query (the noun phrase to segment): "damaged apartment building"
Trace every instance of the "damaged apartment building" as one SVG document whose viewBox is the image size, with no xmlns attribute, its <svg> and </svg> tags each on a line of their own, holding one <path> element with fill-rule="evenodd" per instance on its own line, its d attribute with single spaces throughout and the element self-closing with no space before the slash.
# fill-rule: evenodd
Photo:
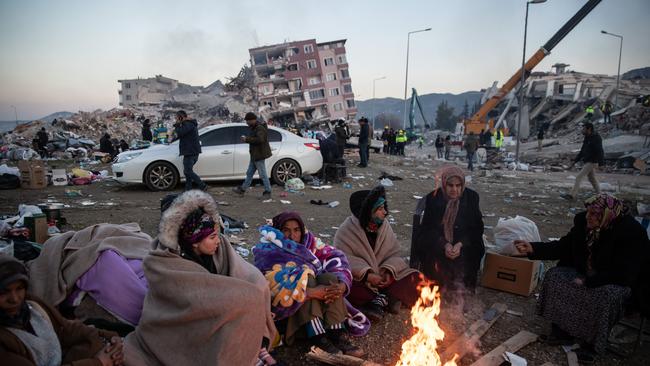
<svg viewBox="0 0 650 366">
<path fill-rule="evenodd" d="M 337 40 L 318 44 L 315 39 L 310 39 L 249 49 L 252 67 L 254 71 L 259 111 L 262 115 L 280 125 L 293 125 L 308 121 L 319 121 L 339 119 L 354 119 L 357 112 L 351 81 L 345 46 L 346 40 Z"/>
</svg>

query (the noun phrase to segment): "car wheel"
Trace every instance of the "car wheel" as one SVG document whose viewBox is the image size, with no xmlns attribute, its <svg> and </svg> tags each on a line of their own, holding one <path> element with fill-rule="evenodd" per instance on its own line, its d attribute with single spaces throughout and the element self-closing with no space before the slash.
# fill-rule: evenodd
<svg viewBox="0 0 650 366">
<path fill-rule="evenodd" d="M 170 163 L 162 161 L 158 161 L 148 166 L 145 171 L 144 178 L 144 182 L 149 189 L 153 191 L 162 191 L 174 189 L 177 185 L 180 179 L 179 174 L 174 166 Z"/>
<path fill-rule="evenodd" d="M 373 148 L 374 153 L 378 153 L 382 150 L 378 148 Z"/>
<path fill-rule="evenodd" d="M 289 159 L 282 159 L 276 163 L 272 170 L 272 178 L 276 184 L 284 186 L 285 183 L 290 179 L 295 178 L 299 178 L 301 175 L 301 169 L 298 163 L 293 160 Z"/>
</svg>

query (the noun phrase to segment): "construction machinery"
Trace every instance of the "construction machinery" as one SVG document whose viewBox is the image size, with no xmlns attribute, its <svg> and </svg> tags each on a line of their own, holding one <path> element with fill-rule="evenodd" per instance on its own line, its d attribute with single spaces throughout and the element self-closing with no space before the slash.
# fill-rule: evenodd
<svg viewBox="0 0 650 366">
<path fill-rule="evenodd" d="M 484 130 L 488 130 L 494 128 L 494 120 L 488 117 L 488 113 L 494 109 L 506 96 L 512 90 L 516 87 L 521 80 L 522 76 L 522 71 L 520 67 L 510 78 L 498 91 L 498 92 L 487 100 L 472 117 L 463 121 L 465 134 L 472 132 L 477 134 Z M 535 66 L 537 66 L 565 36 L 591 12 L 602 0 L 589 0 L 586 4 L 553 35 L 549 41 L 545 44 L 528 59 L 524 66 L 525 77 L 527 78 Z"/>
<path fill-rule="evenodd" d="M 428 127 L 429 125 L 424 113 L 423 108 L 418 96 L 416 89 L 412 87 L 412 94 L 410 106 L 409 111 L 409 128 L 407 128 L 406 134 L 409 141 L 414 139 L 418 136 L 415 132 L 415 121 L 416 107 L 417 107 L 424 122 L 423 129 Z"/>
</svg>

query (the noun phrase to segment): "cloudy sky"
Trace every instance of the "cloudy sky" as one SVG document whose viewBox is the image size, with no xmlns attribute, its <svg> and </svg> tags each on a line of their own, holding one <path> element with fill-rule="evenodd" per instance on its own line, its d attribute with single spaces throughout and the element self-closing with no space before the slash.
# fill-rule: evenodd
<svg viewBox="0 0 650 366">
<path fill-rule="evenodd" d="M 381 0 L 275 1 L 149 1 L 145 0 L 69 1 L 1 0 L 0 10 L 0 120 L 14 120 L 14 105 L 20 119 L 38 118 L 53 112 L 112 108 L 118 105 L 118 79 L 165 75 L 193 85 L 207 85 L 215 80 L 234 75 L 249 58 L 248 49 L 257 46 L 313 38 L 323 41 L 345 38 L 354 92 L 360 100 L 372 98 L 372 78 L 387 76 L 377 83 L 376 97 L 403 97 L 405 69 L 406 38 L 409 31 L 430 27 L 432 31 L 411 35 L 409 87 L 415 87 L 419 93 L 444 92 L 458 93 L 487 87 L 495 80 L 502 82 L 511 76 L 521 62 L 525 6 L 525 0 L 454 0 L 388 1 Z M 615 74 L 618 60 L 618 39 L 600 34 L 601 28 L 624 36 L 622 71 L 650 65 L 650 0 L 603 0 L 590 15 L 569 34 L 535 70 L 548 70 L 556 62 L 570 63 L 573 70 L 595 73 Z M 587 0 L 549 0 L 545 3 L 530 6 L 527 57 L 536 52 Z"/>
</svg>

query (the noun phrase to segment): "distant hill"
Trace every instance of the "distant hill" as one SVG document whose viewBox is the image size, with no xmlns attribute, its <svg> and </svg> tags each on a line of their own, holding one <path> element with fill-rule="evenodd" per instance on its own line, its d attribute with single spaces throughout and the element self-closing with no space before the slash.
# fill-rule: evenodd
<svg viewBox="0 0 650 366">
<path fill-rule="evenodd" d="M 453 107 L 456 115 L 462 112 L 465 101 L 467 102 L 471 113 L 473 104 L 479 101 L 483 93 L 476 91 L 470 91 L 459 94 L 443 93 L 435 93 L 420 95 L 419 98 L 423 106 L 424 113 L 429 123 L 433 126 L 435 126 L 436 111 L 439 104 L 445 99 L 451 107 Z M 358 117 L 364 116 L 371 117 L 374 103 L 375 116 L 384 113 L 391 113 L 401 117 L 404 112 L 404 100 L 395 98 L 382 98 L 380 99 L 371 99 L 363 101 L 357 101 L 356 104 L 358 108 Z M 416 112 L 416 124 L 421 125 L 423 122 L 419 112 Z"/>
<path fill-rule="evenodd" d="M 55 119 L 62 119 L 60 118 L 66 119 L 71 117 L 75 113 L 64 111 L 59 111 L 61 112 L 56 112 L 34 120 L 39 120 L 51 123 Z M 27 123 L 33 120 L 22 120 L 16 121 L 12 120 L 10 121 L 0 121 L 0 133 L 8 132 L 13 130 L 17 125 Z"/>
<path fill-rule="evenodd" d="M 45 122 L 52 122 L 52 120 L 57 119 L 66 119 L 71 117 L 75 113 L 64 111 L 59 111 L 61 112 L 56 112 L 41 118 L 38 119 L 41 120 Z"/>
<path fill-rule="evenodd" d="M 621 77 L 623 80 L 642 79 L 650 79 L 650 67 L 643 67 L 645 68 L 640 68 L 631 70 L 623 74 Z"/>
</svg>

